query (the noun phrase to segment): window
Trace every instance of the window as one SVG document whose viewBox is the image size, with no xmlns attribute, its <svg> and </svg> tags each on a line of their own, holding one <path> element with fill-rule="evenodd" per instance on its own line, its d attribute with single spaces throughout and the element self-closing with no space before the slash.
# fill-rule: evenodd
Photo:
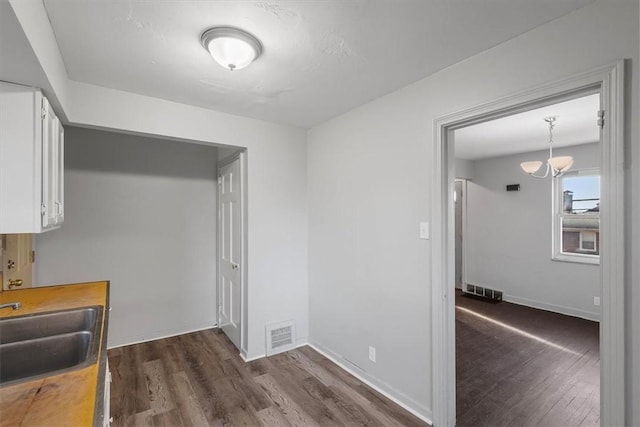
<svg viewBox="0 0 640 427">
<path fill-rule="evenodd" d="M 595 264 L 599 263 L 599 238 L 600 180 L 599 169 L 588 169 L 569 172 L 556 180 L 554 190 L 555 203 L 554 224 L 554 243 L 553 258 L 557 260 Z"/>
</svg>

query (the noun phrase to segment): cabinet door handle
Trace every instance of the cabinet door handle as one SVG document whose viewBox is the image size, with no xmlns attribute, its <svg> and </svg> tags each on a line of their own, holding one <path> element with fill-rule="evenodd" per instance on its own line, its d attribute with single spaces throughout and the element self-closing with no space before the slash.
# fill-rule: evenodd
<svg viewBox="0 0 640 427">
<path fill-rule="evenodd" d="M 21 279 L 16 279 L 14 280 L 10 279 L 9 282 L 8 288 L 11 289 L 15 288 L 13 287 L 18 287 L 22 286 L 23 282 L 23 280 Z"/>
</svg>

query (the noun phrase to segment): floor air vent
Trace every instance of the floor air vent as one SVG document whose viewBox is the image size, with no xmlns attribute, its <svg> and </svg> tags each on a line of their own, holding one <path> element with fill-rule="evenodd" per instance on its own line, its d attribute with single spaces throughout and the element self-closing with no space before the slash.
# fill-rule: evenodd
<svg viewBox="0 0 640 427">
<path fill-rule="evenodd" d="M 288 321 L 266 325 L 266 355 L 269 356 L 290 350 L 295 348 L 295 329 L 292 321 Z"/>
<path fill-rule="evenodd" d="M 484 287 L 468 284 L 466 286 L 466 293 L 472 295 L 481 297 L 489 299 L 493 301 L 502 301 L 503 293 L 500 291 L 495 290 Z"/>
</svg>

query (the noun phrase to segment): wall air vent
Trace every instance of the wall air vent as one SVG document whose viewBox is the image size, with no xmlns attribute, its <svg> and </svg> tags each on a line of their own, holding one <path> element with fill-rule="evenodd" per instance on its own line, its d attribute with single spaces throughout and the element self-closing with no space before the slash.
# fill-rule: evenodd
<svg viewBox="0 0 640 427">
<path fill-rule="evenodd" d="M 486 298 L 495 302 L 502 301 L 503 297 L 503 292 L 475 285 L 467 284 L 466 283 L 466 287 L 465 294 Z"/>
<path fill-rule="evenodd" d="M 295 330 L 293 320 L 266 325 L 266 355 L 269 356 L 294 349 L 296 341 L 295 338 Z"/>
</svg>

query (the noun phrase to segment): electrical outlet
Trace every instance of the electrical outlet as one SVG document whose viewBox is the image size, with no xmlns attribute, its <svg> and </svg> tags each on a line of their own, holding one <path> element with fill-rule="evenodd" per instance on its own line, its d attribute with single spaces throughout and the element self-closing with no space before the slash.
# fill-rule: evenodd
<svg viewBox="0 0 640 427">
<path fill-rule="evenodd" d="M 375 347 L 371 346 L 369 346 L 369 360 L 375 363 L 376 361 L 376 351 Z"/>
<path fill-rule="evenodd" d="M 600 297 L 594 297 L 594 306 L 600 306 Z"/>
</svg>

